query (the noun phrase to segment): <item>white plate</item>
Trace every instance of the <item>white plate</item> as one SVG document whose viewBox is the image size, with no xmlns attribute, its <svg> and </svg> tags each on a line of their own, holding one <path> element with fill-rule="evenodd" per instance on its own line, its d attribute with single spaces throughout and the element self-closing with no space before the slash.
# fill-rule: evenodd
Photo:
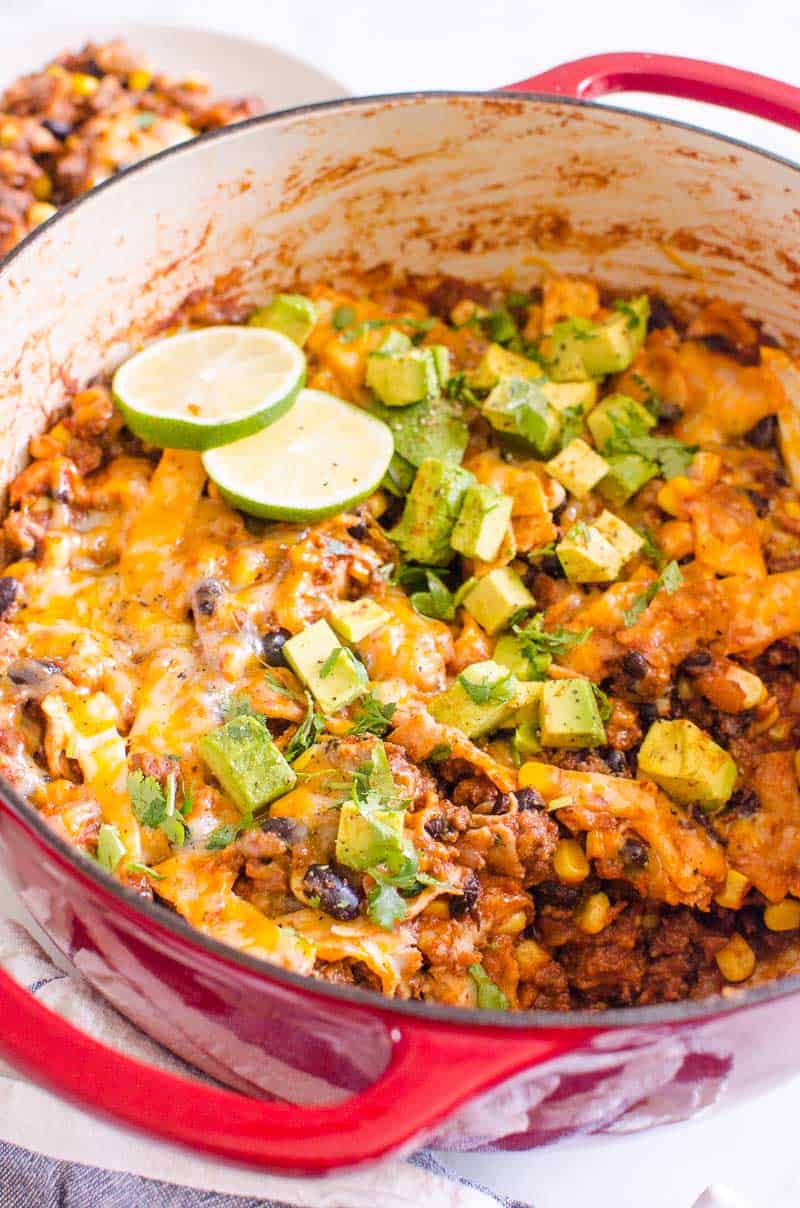
<svg viewBox="0 0 800 1208">
<path fill-rule="evenodd" d="M 289 108 L 297 105 L 344 96 L 347 92 L 337 80 L 300 60 L 257 40 L 187 27 L 130 23 L 97 24 L 92 22 L 55 24 L 40 29 L 3 17 L 3 35 L 0 39 L 0 89 L 18 76 L 35 70 L 65 49 L 78 49 L 88 41 L 100 43 L 121 37 L 133 50 L 141 51 L 156 69 L 177 77 L 196 75 L 207 79 L 217 96 L 259 95 L 268 110 Z"/>
</svg>

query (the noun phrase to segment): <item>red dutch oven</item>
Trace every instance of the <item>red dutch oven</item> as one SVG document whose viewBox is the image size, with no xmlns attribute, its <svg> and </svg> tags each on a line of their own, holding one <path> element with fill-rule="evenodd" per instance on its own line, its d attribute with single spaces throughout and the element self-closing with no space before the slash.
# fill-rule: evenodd
<svg viewBox="0 0 800 1208">
<path fill-rule="evenodd" d="M 743 302 L 790 346 L 800 331 L 800 168 L 762 152 L 691 127 L 585 102 L 621 88 L 657 92 L 734 107 L 800 130 L 800 90 L 744 72 L 675 58 L 624 54 L 573 62 L 497 94 L 429 93 L 339 101 L 257 118 L 182 146 L 134 167 L 65 209 L 16 249 L 0 269 L 0 478 L 15 473 L 30 438 L 57 413 L 69 391 L 114 366 L 140 337 L 159 328 L 189 293 L 208 290 L 246 302 L 262 299 L 271 282 L 336 280 L 383 262 L 486 281 L 513 270 L 519 289 L 536 282 L 545 267 L 591 275 L 615 290 L 651 288 L 676 301 L 705 293 Z M 192 1081 L 145 1066 L 81 1033 L 0 972 L 0 1049 L 4 1057 L 40 1083 L 84 1106 L 169 1141 L 275 1171 L 317 1173 L 358 1165 L 433 1139 L 439 1145 L 527 1148 L 581 1132 L 630 1130 L 686 1117 L 720 1098 L 750 1095 L 799 1067 L 798 976 L 707 1001 L 601 1012 L 501 1014 L 395 1001 L 297 976 L 202 937 L 162 906 L 144 904 L 70 849 L 8 785 L 0 789 L 0 849 L 4 866 L 27 908 L 66 956 L 122 1013 L 213 1079 Z"/>
</svg>

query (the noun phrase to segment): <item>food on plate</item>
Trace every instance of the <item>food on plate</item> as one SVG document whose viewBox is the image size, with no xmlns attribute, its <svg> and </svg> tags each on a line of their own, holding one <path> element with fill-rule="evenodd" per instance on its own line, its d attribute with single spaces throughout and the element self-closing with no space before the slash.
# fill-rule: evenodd
<svg viewBox="0 0 800 1208">
<path fill-rule="evenodd" d="M 158 72 L 143 57 L 119 40 L 100 45 L 89 43 L 76 53 L 65 52 L 37 72 L 17 79 L 0 94 L 0 257 L 9 251 L 24 235 L 55 213 L 58 207 L 112 176 L 117 170 L 200 133 L 236 122 L 261 110 L 258 98 L 214 99 L 207 83 L 196 77 L 177 80 Z"/>
<path fill-rule="evenodd" d="M 31 461 L 11 484 L 0 589 L 0 770 L 61 836 L 135 893 L 169 905 L 202 933 L 293 971 L 394 996 L 496 1010 L 602 1008 L 701 998 L 800 969 L 800 481 L 795 418 L 800 399 L 796 364 L 730 305 L 717 301 L 675 318 L 660 299 L 606 297 L 593 282 L 552 278 L 526 291 L 377 274 L 347 290 L 292 285 L 259 305 L 192 297 L 169 332 L 139 349 L 112 378 L 76 392 L 65 415 L 30 444 Z M 731 329 L 752 335 L 746 347 L 729 339 Z"/>
</svg>

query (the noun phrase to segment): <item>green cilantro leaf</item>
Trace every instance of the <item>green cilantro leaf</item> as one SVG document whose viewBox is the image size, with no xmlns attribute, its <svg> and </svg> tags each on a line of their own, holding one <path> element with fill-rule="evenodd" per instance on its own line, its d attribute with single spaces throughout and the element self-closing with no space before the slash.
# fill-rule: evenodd
<svg viewBox="0 0 800 1208">
<path fill-rule="evenodd" d="M 240 824 L 225 824 L 216 828 L 208 837 L 206 844 L 206 850 L 212 851 L 223 849 L 235 840 L 242 828 Z"/>
<path fill-rule="evenodd" d="M 479 1008 L 493 1010 L 508 1010 L 510 1006 L 509 1000 L 501 989 L 493 982 L 480 964 L 473 964 L 468 967 L 469 973 L 475 983 L 477 991 L 477 1004 Z"/>
<path fill-rule="evenodd" d="M 614 309 L 626 317 L 626 328 L 631 331 L 636 330 L 639 325 L 639 317 L 636 311 L 630 304 L 623 300 L 615 300 L 613 304 Z"/>
<path fill-rule="evenodd" d="M 635 624 L 659 591 L 663 590 L 668 594 L 672 594 L 683 584 L 683 577 L 677 562 L 671 561 L 665 567 L 656 580 L 649 585 L 645 590 L 634 597 L 630 608 L 623 612 L 623 619 L 625 627 L 630 627 Z"/>
<path fill-rule="evenodd" d="M 406 905 L 404 900 L 393 886 L 385 884 L 378 884 L 368 892 L 367 898 L 368 904 L 367 912 L 371 921 L 385 930 L 392 930 L 395 923 L 404 918 L 406 910 Z"/>
<path fill-rule="evenodd" d="M 523 654 L 538 677 L 539 673 L 543 674 L 552 658 L 561 657 L 586 641 L 592 633 L 592 627 L 579 631 L 569 630 L 560 625 L 550 630 L 544 630 L 544 613 L 536 613 L 525 626 L 513 625 L 513 631 L 518 639 Z M 542 656 L 550 656 L 545 663 Z"/>
<path fill-rule="evenodd" d="M 583 406 L 569 406 L 562 412 L 562 426 L 558 438 L 559 448 L 562 450 L 574 440 L 582 435 L 583 427 Z"/>
<path fill-rule="evenodd" d="M 340 331 L 354 322 L 356 318 L 356 311 L 352 306 L 346 305 L 335 307 L 331 317 L 331 324 L 336 330 Z"/>
<path fill-rule="evenodd" d="M 336 646 L 327 657 L 320 668 L 318 673 L 320 679 L 325 679 L 331 675 L 340 657 L 345 654 L 345 649 L 340 646 Z"/>
<path fill-rule="evenodd" d="M 444 383 L 443 392 L 446 398 L 457 401 L 465 405 L 475 406 L 478 402 L 477 396 L 469 385 L 466 373 L 462 372 L 453 375 Z"/>
<path fill-rule="evenodd" d="M 264 674 L 265 680 L 273 690 L 290 699 L 297 701 L 297 696 L 276 676 L 269 671 L 265 669 Z M 262 715 L 253 713 L 260 718 Z"/>
<path fill-rule="evenodd" d="M 479 705 L 492 702 L 498 704 L 510 700 L 513 694 L 512 679 L 512 674 L 510 670 L 493 682 L 476 682 L 468 679 L 466 670 L 458 676 L 458 681 L 472 701 Z"/>
<path fill-rule="evenodd" d="M 312 696 L 306 692 L 307 711 L 305 717 L 289 741 L 283 753 L 286 760 L 291 763 L 316 743 L 324 728 L 324 720 L 316 711 Z"/>
<path fill-rule="evenodd" d="M 428 754 L 427 759 L 430 762 L 442 762 L 450 758 L 452 751 L 450 744 L 442 742 L 435 745 Z"/>
<path fill-rule="evenodd" d="M 698 448 L 696 445 L 689 445 L 674 437 L 654 435 L 642 431 L 637 423 L 622 423 L 612 419 L 613 434 L 605 443 L 601 451 L 605 456 L 614 455 L 636 454 L 657 465 L 661 476 L 668 480 L 686 472 Z"/>
<path fill-rule="evenodd" d="M 644 544 L 641 549 L 641 553 L 645 556 L 651 559 L 659 570 L 665 565 L 666 559 L 664 554 L 652 530 L 646 525 L 643 524 L 639 526 L 635 526 L 635 530 L 644 540 Z"/>
<path fill-rule="evenodd" d="M 167 815 L 167 805 L 165 793 L 160 783 L 155 777 L 146 775 L 139 769 L 127 775 L 126 785 L 134 815 L 141 826 L 158 827 Z"/>
<path fill-rule="evenodd" d="M 254 710 L 250 701 L 245 695 L 239 694 L 234 694 L 229 697 L 222 706 L 222 715 L 223 719 L 226 723 L 238 717 L 245 716 L 254 716 L 259 718 L 262 716 Z"/>
<path fill-rule="evenodd" d="M 121 859 L 125 854 L 126 850 L 116 826 L 104 823 L 99 827 L 96 855 L 97 861 L 106 872 L 112 873 Z"/>
<path fill-rule="evenodd" d="M 390 724 L 397 707 L 395 703 L 382 704 L 370 691 L 360 702 L 360 710 L 348 734 L 353 735 L 373 734 L 381 739 L 390 729 Z"/>
<path fill-rule="evenodd" d="M 139 873 L 147 876 L 152 879 L 157 880 L 164 879 L 164 875 L 151 867 L 139 862 L 130 862 L 125 866 L 129 872 Z"/>
<path fill-rule="evenodd" d="M 602 721 L 606 721 L 611 717 L 613 710 L 613 706 L 611 701 L 605 692 L 592 682 L 592 687 L 597 703 L 600 716 Z"/>
</svg>

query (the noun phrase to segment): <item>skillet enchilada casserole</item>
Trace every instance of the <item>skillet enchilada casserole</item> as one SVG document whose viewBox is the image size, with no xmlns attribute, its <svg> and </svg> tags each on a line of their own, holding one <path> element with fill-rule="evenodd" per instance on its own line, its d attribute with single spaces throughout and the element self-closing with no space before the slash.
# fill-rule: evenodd
<svg viewBox="0 0 800 1208">
<path fill-rule="evenodd" d="M 737 308 L 708 300 L 676 318 L 657 297 L 605 298 L 593 282 L 553 277 L 531 293 L 377 274 L 346 293 L 321 285 L 248 310 L 205 297 L 188 301 L 168 335 L 145 346 L 107 381 L 75 394 L 65 417 L 30 443 L 30 463 L 11 485 L 0 591 L 0 770 L 60 834 L 135 892 L 156 899 L 206 934 L 295 971 L 400 997 L 498 1009 L 628 1006 L 703 997 L 797 971 L 800 960 L 800 683 L 800 370 Z"/>
</svg>

